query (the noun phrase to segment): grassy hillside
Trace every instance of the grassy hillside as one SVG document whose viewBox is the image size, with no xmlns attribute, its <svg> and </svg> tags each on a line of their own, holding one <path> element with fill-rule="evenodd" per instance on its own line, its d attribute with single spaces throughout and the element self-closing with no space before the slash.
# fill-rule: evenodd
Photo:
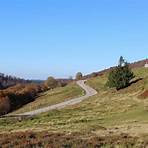
<svg viewBox="0 0 148 148">
<path fill-rule="evenodd" d="M 93 78 L 88 79 L 87 84 L 94 88 L 95 89 L 99 92 L 100 91 L 107 90 L 107 88 L 105 88 L 105 85 L 107 81 L 108 76 L 108 72 L 105 73 L 101 76 Z M 147 68 L 141 67 L 143 68 L 135 68 L 131 70 L 133 71 L 135 76 L 135 80 L 138 79 L 143 78 L 141 79 L 145 79 L 142 81 L 145 81 L 145 85 L 146 85 L 148 74 L 148 68 Z"/>
<path fill-rule="evenodd" d="M 56 110 L 45 113 L 31 119 L 24 120 L 20 122 L 17 121 L 15 122 L 11 120 L 1 119 L 0 122 L 0 132 L 7 132 L 14 131 L 12 132 L 21 131 L 31 130 L 38 131 L 42 131 L 44 130 L 49 132 L 69 134 L 76 133 L 84 138 L 89 139 L 93 137 L 100 137 L 105 136 L 106 138 L 110 137 L 107 142 L 109 143 L 114 139 L 115 143 L 118 141 L 120 136 L 125 138 L 119 145 L 125 146 L 124 141 L 130 139 L 125 134 L 131 135 L 139 139 L 132 143 L 131 145 L 134 145 L 135 148 L 137 144 L 145 144 L 141 141 L 148 141 L 148 99 L 142 99 L 138 97 L 146 88 L 147 90 L 147 85 L 148 69 L 144 68 L 133 69 L 137 79 L 138 78 L 143 78 L 143 79 L 133 84 L 127 88 L 117 91 L 113 89 L 110 90 L 103 86 L 105 85 L 107 78 L 107 73 L 99 77 L 89 79 L 87 83 L 98 91 L 98 95 L 91 97 L 80 104 L 68 107 L 60 110 Z M 82 143 L 83 140 L 75 142 Z M 126 142 L 128 143 L 132 142 L 130 140 Z M 115 137 L 119 137 L 116 139 L 112 138 Z M 88 138 L 84 136 L 89 135 Z M 92 141 L 95 142 L 95 140 Z"/>
<path fill-rule="evenodd" d="M 84 94 L 84 92 L 79 86 L 74 83 L 70 83 L 70 84 L 64 87 L 55 88 L 55 89 L 47 91 L 48 92 L 42 93 L 41 93 L 39 97 L 34 101 L 28 104 L 17 110 L 10 114 L 14 114 L 26 112 L 38 109 L 44 107 L 55 104 L 60 103 L 67 100 L 72 99 L 72 98 L 80 96 Z"/>
</svg>

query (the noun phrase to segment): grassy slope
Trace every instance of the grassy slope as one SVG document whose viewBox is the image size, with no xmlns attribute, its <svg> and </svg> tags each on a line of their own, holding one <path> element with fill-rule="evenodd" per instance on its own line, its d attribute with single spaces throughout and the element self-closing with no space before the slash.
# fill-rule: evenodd
<svg viewBox="0 0 148 148">
<path fill-rule="evenodd" d="M 92 97 L 80 104 L 60 110 L 51 111 L 51 112 L 43 114 L 31 120 L 27 120 L 13 124 L 14 123 L 0 121 L 0 130 L 9 130 L 24 129 L 33 128 L 37 129 L 43 128 L 52 131 L 65 131 L 69 132 L 80 131 L 96 131 L 103 127 L 107 128 L 125 125 L 124 128 L 128 127 L 132 129 L 132 128 L 136 128 L 132 125 L 139 124 L 143 124 L 148 123 L 147 100 L 141 100 L 137 97 L 145 88 L 147 83 L 145 83 L 146 79 L 140 81 L 136 83 L 131 85 L 131 86 L 120 91 L 111 90 L 107 90 L 103 87 L 107 79 L 107 73 L 105 76 L 90 79 L 87 83 L 99 91 L 98 95 Z M 65 96 L 71 97 L 73 96 L 69 96 L 71 93 L 71 89 L 76 87 L 70 85 L 65 88 L 58 88 L 52 95 L 48 94 L 49 98 L 51 97 L 55 103 L 57 97 L 59 101 L 59 97 L 63 97 L 60 100 L 65 99 Z M 141 77 L 145 78 L 148 74 L 148 69 L 135 69 L 134 71 L 137 77 Z M 25 107 L 25 111 L 30 109 L 30 105 Z M 49 104 L 52 104 L 53 102 L 49 100 Z M 49 99 L 45 99 L 44 104 Z M 70 89 L 70 92 L 66 91 Z M 36 103 L 39 105 L 40 107 L 40 103 Z M 81 92 L 79 91 L 77 95 Z M 53 94 L 55 95 L 53 98 Z M 40 99 L 38 99 L 41 103 Z M 34 108 L 36 108 L 36 104 L 35 106 Z M 21 110 L 24 111 L 24 109 Z"/>
<path fill-rule="evenodd" d="M 60 103 L 67 100 L 72 99 L 72 98 L 80 96 L 84 94 L 83 90 L 77 85 L 74 83 L 72 83 L 70 84 L 65 87 L 55 88 L 57 89 L 47 91 L 47 92 L 41 94 L 40 97 L 39 97 L 34 101 L 24 106 L 16 111 L 10 114 L 14 114 L 26 112 L 30 111 L 44 107 L 58 103 Z"/>
<path fill-rule="evenodd" d="M 142 100 L 138 99 L 139 94 L 144 90 L 146 86 L 145 84 L 146 79 L 140 81 L 136 83 L 131 85 L 131 86 L 120 91 L 111 90 L 107 90 L 104 86 L 107 79 L 107 74 L 103 76 L 90 79 L 87 83 L 93 87 L 98 90 L 99 93 L 95 96 L 92 97 L 80 104 L 60 110 L 55 110 L 48 113 L 45 113 L 36 117 L 32 119 L 25 120 L 21 122 L 15 122 L 0 120 L 0 131 L 26 130 L 29 129 L 44 130 L 62 132 L 80 132 L 84 133 L 91 132 L 98 134 L 105 134 L 111 132 L 122 132 L 124 131 L 138 133 L 148 133 L 148 125 L 147 127 L 148 119 L 148 115 L 147 108 L 148 104 L 147 100 Z M 148 74 L 148 69 L 135 69 L 134 71 L 137 77 L 141 76 L 145 78 Z"/>
</svg>

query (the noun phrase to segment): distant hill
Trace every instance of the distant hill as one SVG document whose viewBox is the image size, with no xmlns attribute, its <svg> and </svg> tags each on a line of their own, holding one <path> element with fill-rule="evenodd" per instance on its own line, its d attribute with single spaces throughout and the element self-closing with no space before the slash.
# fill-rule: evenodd
<svg viewBox="0 0 148 148">
<path fill-rule="evenodd" d="M 83 77 L 84 79 L 96 76 L 100 76 L 107 72 L 108 72 L 114 68 L 116 68 L 114 67 L 116 66 L 112 67 L 96 72 L 94 72 L 90 74 L 86 75 Z M 134 68 L 139 68 L 144 67 L 144 66 L 146 63 L 147 59 L 143 59 L 145 60 L 142 60 L 135 62 L 129 64 L 129 67 L 133 69 Z"/>
</svg>

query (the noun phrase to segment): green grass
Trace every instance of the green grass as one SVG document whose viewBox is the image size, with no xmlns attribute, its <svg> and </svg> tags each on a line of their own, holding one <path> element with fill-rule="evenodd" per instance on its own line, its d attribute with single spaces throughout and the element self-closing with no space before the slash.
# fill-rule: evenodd
<svg viewBox="0 0 148 148">
<path fill-rule="evenodd" d="M 145 67 L 141 68 L 137 68 L 133 69 L 134 74 L 138 77 L 141 78 L 143 78 L 148 77 L 148 68 L 143 68 Z"/>
<path fill-rule="evenodd" d="M 107 74 L 100 77 L 92 78 L 87 82 L 89 85 L 97 89 L 98 94 L 86 100 L 79 104 L 72 106 L 67 107 L 63 109 L 59 110 L 50 111 L 50 112 L 39 115 L 31 119 L 24 120 L 20 122 L 14 122 L 10 120 L 6 120 L 0 119 L 0 131 L 11 131 L 31 129 L 38 130 L 45 130 L 57 132 L 68 132 L 95 133 L 101 133 L 101 131 L 107 132 L 106 128 L 107 129 L 113 129 L 117 127 L 119 132 L 124 132 L 123 128 L 119 128 L 121 126 L 125 128 L 129 128 L 135 131 L 135 133 L 138 132 L 136 125 L 142 126 L 143 130 L 139 132 L 145 132 L 146 127 L 148 123 L 148 101 L 139 100 L 138 97 L 141 93 L 145 87 L 146 80 L 148 69 L 140 69 L 133 69 L 137 77 L 141 76 L 145 79 L 133 84 L 127 88 L 119 91 L 105 89 L 104 85 L 107 79 Z"/>
<path fill-rule="evenodd" d="M 148 89 L 148 68 L 135 68 L 133 71 L 135 74 L 137 78 L 144 78 L 145 80 L 145 85 L 144 83 L 145 89 Z"/>
<path fill-rule="evenodd" d="M 83 95 L 84 95 L 84 91 L 77 85 L 74 83 L 72 83 L 68 85 L 67 86 L 54 89 L 41 94 L 40 95 L 36 100 L 28 104 L 17 110 L 10 114 L 14 114 L 26 112 L 38 109 L 44 107 L 55 104 L 60 103 L 62 102 L 73 98 L 76 97 Z"/>
<path fill-rule="evenodd" d="M 87 81 L 87 84 L 94 88 L 95 89 L 99 92 L 102 91 L 100 92 L 107 90 L 107 87 L 105 85 L 107 81 L 108 75 L 108 73 L 105 73 L 103 76 L 99 77 L 92 78 Z M 131 70 L 133 71 L 135 76 L 135 80 L 141 78 L 145 79 L 144 80 L 144 84 L 142 84 L 145 89 L 147 89 L 148 87 L 148 68 L 144 68 L 145 67 L 141 68 L 135 68 Z M 138 89 L 137 83 L 136 86 Z"/>
<path fill-rule="evenodd" d="M 100 91 L 102 91 L 106 89 L 105 85 L 107 80 L 108 73 L 106 73 L 100 77 L 90 78 L 87 82 L 87 84 L 94 88 L 95 89 L 99 92 Z"/>
<path fill-rule="evenodd" d="M 39 129 L 60 132 L 80 132 L 80 131 L 84 133 L 102 129 L 104 127 L 121 125 L 126 122 L 127 124 L 135 121 L 140 122 L 148 122 L 148 114 L 146 110 L 144 108 L 142 103 L 138 103 L 134 100 L 130 100 L 130 97 L 126 98 L 123 94 L 122 98 L 119 94 L 115 99 L 115 96 L 110 95 L 110 97 L 105 97 L 103 93 L 102 95 L 98 95 L 93 97 L 89 99 L 83 103 L 72 107 L 68 107 L 64 109 L 60 110 L 56 110 L 46 113 L 40 115 L 32 119 L 25 120 L 21 122 L 6 121 L 0 120 L 0 130 L 11 131 L 15 130 L 30 129 Z"/>
</svg>

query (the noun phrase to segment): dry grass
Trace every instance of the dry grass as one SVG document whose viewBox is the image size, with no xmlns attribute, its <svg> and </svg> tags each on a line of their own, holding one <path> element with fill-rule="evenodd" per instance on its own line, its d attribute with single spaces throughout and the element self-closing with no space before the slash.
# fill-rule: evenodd
<svg viewBox="0 0 148 148">
<path fill-rule="evenodd" d="M 68 85 L 67 86 L 54 89 L 41 94 L 40 95 L 36 100 L 28 104 L 17 110 L 10 114 L 14 114 L 26 112 L 38 109 L 44 107 L 58 103 L 60 103 L 67 100 L 72 99 L 72 98 L 80 96 L 84 94 L 84 91 L 78 86 L 74 83 L 72 83 Z"/>
<path fill-rule="evenodd" d="M 147 123 L 148 125 L 148 103 L 147 99 L 141 100 L 137 97 L 145 90 L 146 84 L 147 78 L 146 80 L 148 69 L 144 69 L 142 73 L 143 80 L 139 81 L 124 89 L 119 91 L 112 90 L 108 90 L 108 89 L 104 87 L 105 81 L 106 83 L 107 74 L 103 76 L 90 79 L 87 83 L 98 90 L 99 93 L 95 96 L 91 97 L 83 102 L 79 104 L 65 108 L 65 109 L 51 111 L 47 113 L 42 114 L 31 119 L 16 122 L 6 119 L 0 120 L 0 131 L 3 132 L 31 130 L 38 131 L 46 130 L 51 132 L 72 133 L 81 131 L 81 134 L 94 134 L 98 136 L 102 135 L 107 136 L 111 134 L 117 135 L 122 133 L 126 133 L 134 135 L 141 137 L 143 135 L 147 135 L 148 131 L 144 129 L 148 128 Z M 136 74 L 137 78 L 139 77 L 140 69 L 134 69 Z"/>
</svg>

